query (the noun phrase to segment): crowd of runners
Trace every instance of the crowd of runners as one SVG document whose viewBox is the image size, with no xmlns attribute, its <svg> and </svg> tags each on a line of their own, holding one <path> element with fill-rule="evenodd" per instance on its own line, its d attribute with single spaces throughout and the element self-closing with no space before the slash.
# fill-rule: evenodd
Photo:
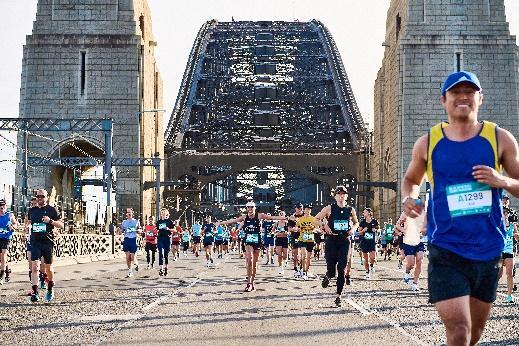
<svg viewBox="0 0 519 346">
<path fill-rule="evenodd" d="M 482 333 L 496 295 L 499 279 L 505 274 L 507 285 L 506 302 L 514 303 L 517 244 L 519 236 L 516 210 L 510 208 L 509 194 L 519 198 L 519 150 L 516 140 L 511 133 L 491 122 L 478 120 L 478 110 L 483 101 L 482 86 L 474 73 L 461 71 L 450 74 L 441 86 L 441 102 L 447 114 L 448 121 L 439 123 L 416 141 L 408 168 L 403 178 L 400 193 L 402 197 L 401 215 L 379 222 L 374 216 L 377 212 L 366 206 L 360 214 L 348 203 L 347 187 L 337 186 L 332 192 L 334 201 L 314 215 L 312 205 L 296 203 L 293 211 L 278 211 L 274 215 L 258 211 L 254 202 L 247 202 L 244 213 L 227 220 L 215 220 L 209 215 L 191 225 L 181 225 L 179 221 L 171 220 L 167 209 L 162 209 L 157 220 L 152 216 L 141 224 L 130 207 L 126 212 L 126 219 L 118 226 L 118 233 L 124 235 L 122 247 L 126 255 L 127 275 L 130 279 L 139 268 L 136 255 L 140 243 L 144 243 L 147 270 L 157 269 L 160 276 L 168 276 L 170 258 L 175 262 L 185 256 L 201 257 L 208 267 L 214 266 L 214 259 L 234 254 L 244 260 L 246 279 L 245 292 L 255 291 L 258 262 L 278 267 L 277 274 L 304 280 L 320 279 L 323 288 L 327 288 L 334 277 L 336 281 L 336 305 L 340 306 L 344 286 L 352 284 L 351 269 L 356 254 L 365 271 L 364 280 L 373 279 L 382 261 L 396 261 L 402 272 L 402 281 L 414 291 L 420 290 L 420 279 L 424 257 L 428 257 L 428 286 L 429 302 L 434 305 L 445 327 L 448 345 L 475 345 Z M 55 208 L 47 204 L 47 192 L 39 189 L 25 218 L 31 301 L 40 301 L 39 290 L 44 288 L 46 301 L 54 300 L 53 250 L 54 240 L 63 225 Z M 6 202 L 0 199 L 0 246 L 1 252 L 0 285 L 10 280 L 6 254 L 13 232 L 18 226 L 14 215 L 6 211 Z M 314 274 L 311 262 L 325 258 L 327 272 Z M 420 188 L 427 176 L 431 188 L 426 197 L 420 199 Z"/>
</svg>

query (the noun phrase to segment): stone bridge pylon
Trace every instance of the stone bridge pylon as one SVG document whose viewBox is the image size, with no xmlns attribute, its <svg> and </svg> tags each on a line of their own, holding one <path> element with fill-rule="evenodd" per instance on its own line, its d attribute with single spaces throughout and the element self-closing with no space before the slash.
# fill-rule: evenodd
<svg viewBox="0 0 519 346">
<path fill-rule="evenodd" d="M 74 0 L 39 0 L 32 32 L 27 38 L 23 53 L 23 64 L 19 114 L 20 118 L 69 119 L 113 119 L 113 156 L 134 158 L 143 157 L 163 157 L 162 83 L 154 53 L 157 44 L 153 36 L 151 16 L 146 0 L 118 0 L 85 2 Z M 28 156 L 56 158 L 71 157 L 104 157 L 103 133 L 99 132 L 42 132 L 28 135 Z M 155 209 L 154 191 L 142 189 L 144 181 L 155 179 L 154 168 L 135 166 L 113 171 L 117 211 L 131 206 L 139 213 L 150 216 Z M 73 196 L 73 183 L 79 176 L 97 177 L 102 167 L 85 166 L 78 169 L 63 167 L 29 168 L 29 189 L 44 187 L 64 196 Z M 19 133 L 19 147 L 24 134 Z M 18 150 L 18 159 L 23 151 Z"/>
</svg>

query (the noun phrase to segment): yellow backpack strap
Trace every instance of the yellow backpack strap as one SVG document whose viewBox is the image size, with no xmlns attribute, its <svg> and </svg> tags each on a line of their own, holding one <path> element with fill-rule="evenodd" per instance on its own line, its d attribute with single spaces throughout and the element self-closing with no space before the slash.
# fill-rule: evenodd
<svg viewBox="0 0 519 346">
<path fill-rule="evenodd" d="M 447 125 L 442 122 L 430 128 L 428 138 L 427 164 L 427 173 L 428 179 L 432 187 L 434 184 L 434 180 L 432 168 L 432 154 L 435 147 L 440 140 L 444 137 L 442 129 L 444 127 Z"/>
<path fill-rule="evenodd" d="M 483 127 L 480 133 L 480 136 L 488 140 L 492 147 L 493 152 L 495 160 L 494 167 L 498 172 L 502 172 L 502 168 L 499 159 L 498 143 L 497 134 L 497 129 L 498 127 L 496 123 L 485 121 L 483 121 Z"/>
</svg>

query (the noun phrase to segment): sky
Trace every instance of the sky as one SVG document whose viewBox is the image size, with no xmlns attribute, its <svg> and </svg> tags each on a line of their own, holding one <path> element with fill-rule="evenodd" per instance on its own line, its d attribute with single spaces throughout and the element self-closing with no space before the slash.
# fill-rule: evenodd
<svg viewBox="0 0 519 346">
<path fill-rule="evenodd" d="M 164 104 L 167 117 L 171 114 L 191 47 L 198 31 L 205 20 L 216 19 L 221 21 L 240 20 L 293 20 L 306 21 L 317 18 L 325 24 L 332 34 L 341 54 L 358 106 L 365 120 L 372 128 L 373 110 L 373 92 L 374 82 L 383 57 L 386 17 L 390 1 L 386 0 L 245 0 L 195 0 L 185 1 L 163 0 L 148 0 L 152 14 L 154 35 L 157 42 L 156 55 L 164 84 Z M 31 33 L 36 13 L 37 0 L 0 0 L 0 13 L 4 13 L 0 26 L 0 103 L 2 107 L 2 117 L 16 117 L 18 112 L 19 95 L 23 48 L 25 37 Z M 14 151 L 2 149 L 0 153 L 0 185 L 13 182 L 13 164 L 2 160 L 14 158 Z M 507 20 L 510 24 L 510 30 L 513 35 L 519 34 L 519 0 L 505 0 Z M 4 146 L 5 141 L 0 138 L 0 145 Z"/>
</svg>

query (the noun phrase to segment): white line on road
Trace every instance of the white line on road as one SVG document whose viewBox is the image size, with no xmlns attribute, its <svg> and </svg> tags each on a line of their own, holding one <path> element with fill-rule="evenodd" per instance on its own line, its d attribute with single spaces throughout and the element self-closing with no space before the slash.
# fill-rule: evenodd
<svg viewBox="0 0 519 346">
<path fill-rule="evenodd" d="M 347 298 L 345 301 L 360 312 L 364 315 L 368 315 L 372 313 L 371 312 L 367 310 L 363 307 L 359 305 L 350 298 Z"/>
</svg>

